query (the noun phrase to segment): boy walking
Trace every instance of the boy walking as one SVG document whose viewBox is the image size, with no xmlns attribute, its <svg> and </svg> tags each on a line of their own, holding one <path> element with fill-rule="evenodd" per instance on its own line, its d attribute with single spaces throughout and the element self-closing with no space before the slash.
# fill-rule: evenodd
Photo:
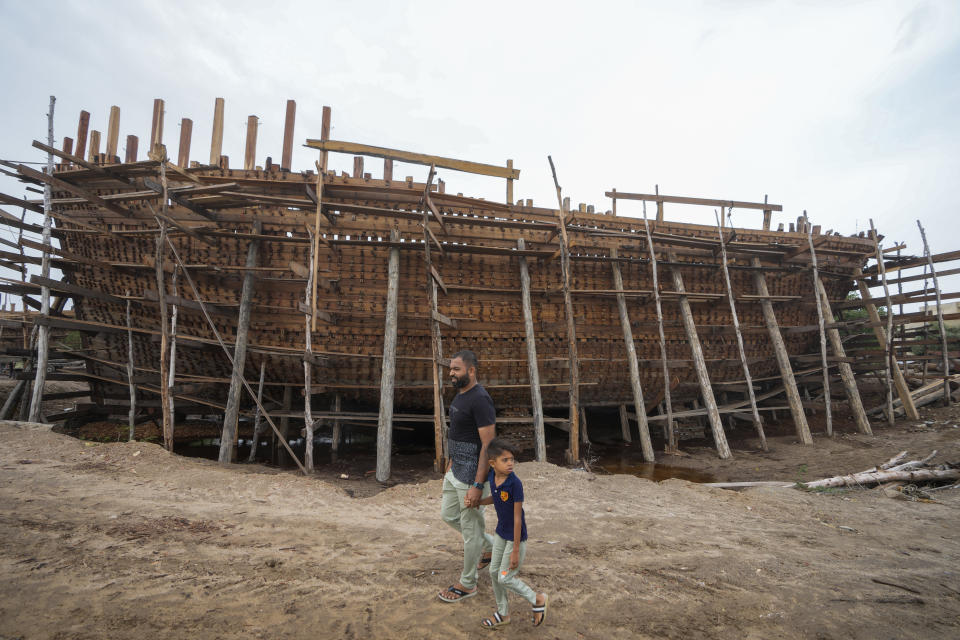
<svg viewBox="0 0 960 640">
<path fill-rule="evenodd" d="M 481 621 L 483 628 L 492 629 L 508 624 L 510 620 L 507 594 L 512 591 L 527 600 L 533 607 L 533 626 L 540 626 L 546 619 L 548 596 L 544 593 L 537 593 L 517 577 L 525 557 L 527 533 L 523 508 L 524 495 L 521 481 L 513 472 L 515 461 L 516 447 L 499 438 L 494 438 L 487 446 L 490 468 L 488 479 L 491 495 L 481 500 L 481 504 L 493 504 L 496 510 L 498 521 L 494 538 L 490 569 L 491 580 L 498 609 L 492 618 L 486 618 Z"/>
</svg>

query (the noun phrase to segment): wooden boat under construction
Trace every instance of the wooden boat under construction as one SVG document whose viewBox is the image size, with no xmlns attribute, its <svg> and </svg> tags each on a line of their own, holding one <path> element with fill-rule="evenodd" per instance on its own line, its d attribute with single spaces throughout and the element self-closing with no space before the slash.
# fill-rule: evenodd
<svg viewBox="0 0 960 640">
<path fill-rule="evenodd" d="M 222 410 L 227 406 L 233 356 L 244 362 L 242 376 L 253 386 L 264 371 L 263 407 L 273 414 L 302 417 L 306 366 L 316 419 L 336 399 L 356 415 L 375 412 L 385 391 L 394 393 L 387 414 L 440 415 L 452 391 L 443 389 L 445 358 L 458 349 L 473 349 L 481 359 L 479 376 L 505 418 L 530 425 L 555 408 L 573 415 L 554 424 L 571 432 L 571 449 L 576 451 L 578 406 L 627 406 L 649 415 L 652 432 L 661 433 L 666 392 L 677 415 L 698 405 L 707 416 L 719 395 L 746 399 L 745 363 L 761 406 L 782 405 L 800 355 L 818 353 L 820 338 L 811 249 L 828 299 L 843 302 L 876 245 L 873 238 L 841 236 L 800 220 L 787 231 L 770 229 L 776 205 L 611 191 L 611 212 L 539 206 L 512 198 L 516 169 L 328 140 L 329 109 L 319 139 L 306 141 L 320 156 L 315 169 L 292 171 L 293 118 L 290 110 L 281 161 L 256 166 L 256 122 L 251 123 L 244 169 L 232 168 L 220 152 L 222 101 L 209 163 L 189 162 L 189 127 L 182 127 L 179 162 L 170 162 L 162 143 L 162 104 L 155 113 L 149 160 L 136 159 L 135 141 L 128 140 L 126 161 L 116 158 L 117 131 L 112 118 L 106 153 L 87 148 L 84 118 L 76 142 L 66 138 L 63 150 L 34 143 L 58 157 L 53 176 L 19 165 L 22 180 L 52 187 L 52 266 L 63 270 L 62 282 L 33 278 L 32 283 L 73 299 L 74 318 L 45 318 L 46 325 L 82 331 L 86 374 L 95 404 L 127 410 L 128 314 L 139 403 L 156 406 L 167 385 L 160 378 L 164 326 L 176 308 L 172 393 L 177 412 Z M 482 174 L 506 180 L 506 203 L 449 193 L 433 168 Z M 741 219 L 755 214 L 759 229 L 717 227 L 670 221 L 663 208 L 673 203 L 708 205 L 723 214 L 733 207 Z M 651 220 L 616 215 L 616 203 L 628 199 L 651 202 Z M 431 166 L 427 182 L 393 176 L 393 161 Z M 326 170 L 328 153 L 355 154 L 355 171 L 349 175 Z M 363 157 L 384 159 L 377 176 L 364 172 Z M 252 415 L 254 400 L 243 393 L 240 413 Z M 44 212 L 39 200 L 18 202 L 29 210 Z M 442 421 L 437 418 L 438 458 L 442 457 Z M 4 217 L 5 224 L 39 228 Z M 738 323 L 729 304 L 728 277 Z"/>
</svg>

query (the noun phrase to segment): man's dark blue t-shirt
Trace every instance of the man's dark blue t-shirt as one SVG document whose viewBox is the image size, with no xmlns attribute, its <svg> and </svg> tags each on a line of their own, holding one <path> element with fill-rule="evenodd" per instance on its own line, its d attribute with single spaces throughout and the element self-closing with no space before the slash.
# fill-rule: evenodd
<svg viewBox="0 0 960 640">
<path fill-rule="evenodd" d="M 479 428 L 495 424 L 496 414 L 493 400 L 485 389 L 480 384 L 476 384 L 465 393 L 457 393 L 449 407 L 449 417 L 448 448 L 453 476 L 462 483 L 471 484 L 475 481 L 482 443 L 478 432 Z"/>
<path fill-rule="evenodd" d="M 522 484 L 518 477 L 512 472 L 501 485 L 495 486 L 495 472 L 492 468 L 488 478 L 494 505 L 498 518 L 496 533 L 505 540 L 514 540 L 514 531 L 515 525 L 514 514 L 515 502 L 524 502 L 524 497 Z M 521 542 L 526 541 L 527 537 L 527 531 L 525 523 L 525 514 L 521 507 Z"/>
</svg>

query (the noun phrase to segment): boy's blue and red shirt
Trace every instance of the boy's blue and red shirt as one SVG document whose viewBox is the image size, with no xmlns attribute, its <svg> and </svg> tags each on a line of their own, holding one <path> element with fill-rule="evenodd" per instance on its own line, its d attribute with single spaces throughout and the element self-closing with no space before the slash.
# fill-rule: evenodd
<svg viewBox="0 0 960 640">
<path fill-rule="evenodd" d="M 498 522 L 495 533 L 505 540 L 514 540 L 514 503 L 524 501 L 523 487 L 519 478 L 512 472 L 499 487 L 495 485 L 495 471 L 491 469 L 488 479 L 495 509 L 498 517 Z M 527 535 L 524 513 L 521 509 L 521 542 L 526 541 Z"/>
</svg>

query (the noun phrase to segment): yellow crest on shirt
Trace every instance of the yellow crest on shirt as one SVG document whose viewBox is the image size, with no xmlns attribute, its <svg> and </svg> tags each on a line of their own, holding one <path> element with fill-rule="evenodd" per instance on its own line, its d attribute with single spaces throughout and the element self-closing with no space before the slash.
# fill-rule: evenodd
<svg viewBox="0 0 960 640">
<path fill-rule="evenodd" d="M 509 500 L 509 495 L 507 491 L 500 490 L 500 501 L 505 502 Z"/>
</svg>

